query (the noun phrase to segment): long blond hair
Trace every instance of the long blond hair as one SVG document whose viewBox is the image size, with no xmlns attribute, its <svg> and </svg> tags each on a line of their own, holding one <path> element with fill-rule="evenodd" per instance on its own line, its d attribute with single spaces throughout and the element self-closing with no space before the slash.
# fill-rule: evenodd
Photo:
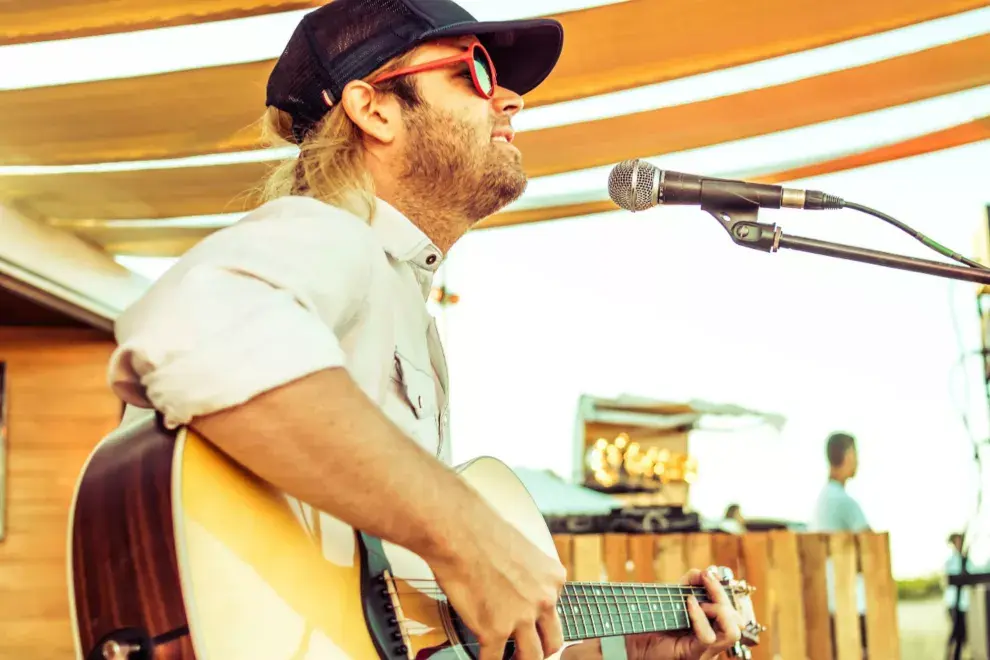
<svg viewBox="0 0 990 660">
<path fill-rule="evenodd" d="M 260 191 L 262 202 L 289 195 L 309 196 L 345 209 L 369 221 L 374 214 L 376 196 L 374 182 L 365 164 L 365 154 L 362 131 L 347 114 L 342 103 L 338 103 L 299 142 L 294 135 L 291 114 L 269 105 L 261 120 L 262 141 L 267 146 L 282 146 L 286 143 L 298 144 L 299 150 L 297 157 L 280 163 L 268 175 Z M 378 93 L 395 94 L 405 107 L 416 106 L 420 101 L 417 88 L 411 78 L 401 76 L 375 86 Z M 378 75 L 404 67 L 416 50 L 411 50 L 385 64 L 363 80 L 368 83 Z"/>
</svg>

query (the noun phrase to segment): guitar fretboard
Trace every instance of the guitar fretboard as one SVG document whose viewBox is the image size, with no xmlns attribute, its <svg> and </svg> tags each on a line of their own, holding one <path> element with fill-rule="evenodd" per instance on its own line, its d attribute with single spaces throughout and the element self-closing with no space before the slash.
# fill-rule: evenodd
<svg viewBox="0 0 990 660">
<path fill-rule="evenodd" d="M 686 630 L 692 628 L 687 609 L 687 597 L 692 594 L 700 602 L 711 602 L 707 592 L 703 587 L 649 584 L 568 582 L 565 586 L 557 606 L 563 630 L 565 642 L 619 635 Z"/>
</svg>

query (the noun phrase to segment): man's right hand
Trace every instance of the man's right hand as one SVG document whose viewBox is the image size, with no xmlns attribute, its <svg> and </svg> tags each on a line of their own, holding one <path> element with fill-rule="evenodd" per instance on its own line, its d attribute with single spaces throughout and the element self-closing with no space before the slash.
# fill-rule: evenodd
<svg viewBox="0 0 990 660">
<path fill-rule="evenodd" d="M 425 558 L 452 607 L 480 642 L 479 660 L 501 660 L 507 640 L 514 639 L 517 660 L 543 660 L 558 651 L 563 645 L 562 629 L 556 606 L 566 578 L 566 571 L 560 562 L 537 547 L 512 526 L 500 518 L 485 526 L 479 526 L 482 531 L 461 547 L 457 557 L 438 559 Z"/>
</svg>

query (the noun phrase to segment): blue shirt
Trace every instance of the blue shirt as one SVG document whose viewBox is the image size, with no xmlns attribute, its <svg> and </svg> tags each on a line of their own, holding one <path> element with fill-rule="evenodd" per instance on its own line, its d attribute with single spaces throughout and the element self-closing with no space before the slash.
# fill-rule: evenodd
<svg viewBox="0 0 990 660">
<path fill-rule="evenodd" d="M 954 550 L 945 564 L 945 574 L 948 576 L 961 574 L 962 562 L 962 556 Z M 952 585 L 946 585 L 944 593 L 944 600 L 945 606 L 949 609 L 955 608 L 957 587 Z M 968 611 L 970 592 L 970 588 L 964 587 L 960 598 L 960 605 L 959 609 L 962 613 Z M 967 560 L 967 573 L 977 572 L 971 560 Z"/>
<path fill-rule="evenodd" d="M 861 507 L 846 491 L 843 485 L 836 481 L 830 479 L 818 496 L 809 524 L 809 532 L 857 532 L 869 530 L 869 525 Z"/>
<path fill-rule="evenodd" d="M 816 501 L 808 527 L 808 531 L 821 533 L 836 532 L 856 532 L 869 530 L 869 525 L 860 506 L 846 491 L 843 485 L 836 481 L 830 479 L 820 493 Z M 826 578 L 828 593 L 828 608 L 831 613 L 836 612 L 835 603 L 834 567 L 830 558 L 826 563 Z M 865 615 L 866 607 L 865 585 L 861 574 L 857 574 L 856 585 L 856 600 L 859 613 Z"/>
</svg>

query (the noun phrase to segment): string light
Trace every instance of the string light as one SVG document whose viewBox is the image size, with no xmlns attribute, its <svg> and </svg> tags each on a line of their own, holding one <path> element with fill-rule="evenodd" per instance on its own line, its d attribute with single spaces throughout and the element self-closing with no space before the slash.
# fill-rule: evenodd
<svg viewBox="0 0 990 660">
<path fill-rule="evenodd" d="M 619 485 L 657 489 L 666 484 L 680 482 L 691 484 L 697 480 L 698 468 L 696 459 L 685 453 L 672 453 L 669 449 L 652 446 L 645 448 L 639 443 L 631 440 L 627 433 L 621 433 L 610 441 L 600 436 L 586 453 L 586 464 L 598 484 L 606 488 L 611 488 Z"/>
</svg>

